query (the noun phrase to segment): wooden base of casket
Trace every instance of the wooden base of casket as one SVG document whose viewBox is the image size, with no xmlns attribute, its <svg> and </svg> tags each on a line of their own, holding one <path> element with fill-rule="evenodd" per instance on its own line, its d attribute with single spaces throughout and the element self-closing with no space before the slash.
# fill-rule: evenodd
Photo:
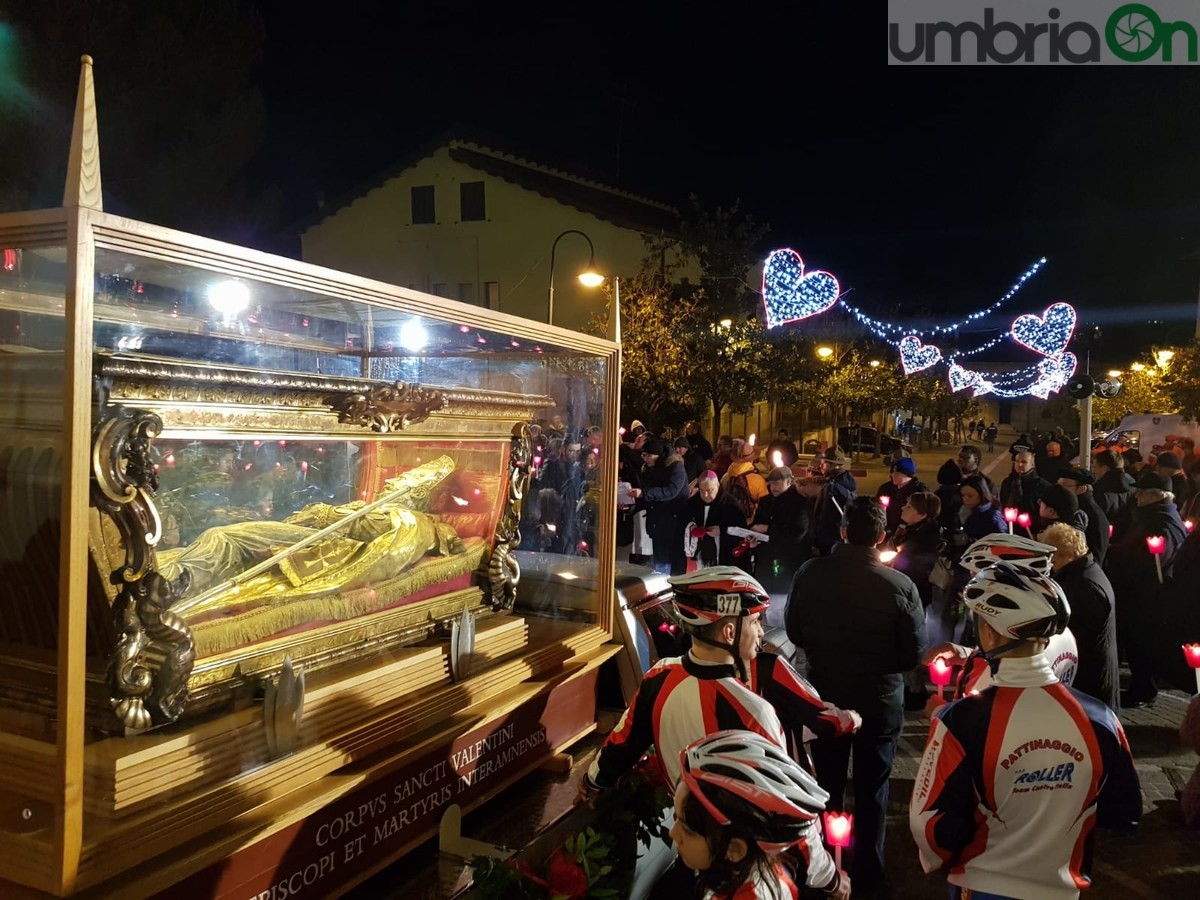
<svg viewBox="0 0 1200 900">
<path fill-rule="evenodd" d="M 500 614 L 480 622 L 472 676 L 452 684 L 445 645 L 398 647 L 388 663 L 354 672 L 334 671 L 309 683 L 296 751 L 270 760 L 261 704 L 183 727 L 93 743 L 86 748 L 84 840 L 76 896 L 137 898 L 169 889 L 171 897 L 272 897 L 272 886 L 293 881 L 314 896 L 334 896 L 433 835 L 445 805 L 473 808 L 594 728 L 596 678 L 600 664 L 617 650 L 598 627 Z M 46 896 L 19 885 L 51 890 L 51 837 L 54 812 L 49 794 L 55 757 L 54 744 L 0 734 L 0 805 L 7 814 L 0 830 L 0 859 L 5 860 L 3 896 Z"/>
</svg>

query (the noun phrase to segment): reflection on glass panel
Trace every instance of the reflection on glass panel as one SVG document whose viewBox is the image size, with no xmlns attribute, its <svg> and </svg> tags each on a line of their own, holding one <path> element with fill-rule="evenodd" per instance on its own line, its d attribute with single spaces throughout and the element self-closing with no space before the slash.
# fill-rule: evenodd
<svg viewBox="0 0 1200 900">
<path fill-rule="evenodd" d="M 61 351 L 65 341 L 64 304 L 65 253 L 61 248 L 11 249 L 0 251 L 0 666 L 4 673 L 5 708 L 0 714 L 0 731 L 22 733 L 40 739 L 54 740 L 55 679 L 45 673 L 57 654 L 63 453 L 62 429 L 65 368 Z M 95 650 L 97 636 L 89 633 L 89 649 Z"/>
</svg>

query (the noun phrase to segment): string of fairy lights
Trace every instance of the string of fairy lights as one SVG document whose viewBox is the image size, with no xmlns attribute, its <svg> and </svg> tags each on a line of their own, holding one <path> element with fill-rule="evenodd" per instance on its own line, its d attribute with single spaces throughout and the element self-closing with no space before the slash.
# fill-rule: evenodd
<svg viewBox="0 0 1200 900">
<path fill-rule="evenodd" d="M 1067 350 L 1077 319 L 1075 309 L 1067 303 L 1054 303 L 1040 315 L 1026 314 L 1018 316 L 1007 331 L 970 348 L 960 348 L 946 354 L 932 341 L 943 336 L 957 337 L 961 329 L 997 313 L 1047 264 L 1044 256 L 1027 268 L 1001 297 L 985 308 L 973 312 L 959 320 L 920 329 L 875 318 L 848 302 L 833 274 L 819 270 L 806 272 L 799 253 L 787 248 L 774 251 L 768 256 L 763 272 L 763 298 L 768 328 L 801 320 L 840 305 L 879 339 L 896 347 L 906 376 L 945 362 L 952 391 L 972 389 L 976 396 L 988 393 L 1011 399 L 1029 394 L 1043 398 L 1065 386 L 1077 367 L 1077 358 Z M 1041 361 L 1008 372 L 982 373 L 971 370 L 959 361 L 992 349 L 1007 339 L 1041 355 Z"/>
</svg>

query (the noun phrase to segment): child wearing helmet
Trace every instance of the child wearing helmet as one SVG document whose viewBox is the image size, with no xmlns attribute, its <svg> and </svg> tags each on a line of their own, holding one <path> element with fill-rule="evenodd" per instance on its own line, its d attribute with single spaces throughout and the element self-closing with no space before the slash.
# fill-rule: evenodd
<svg viewBox="0 0 1200 900">
<path fill-rule="evenodd" d="M 1123 730 L 1114 713 L 1100 701 L 1060 684 L 1044 653 L 1049 638 L 1063 630 L 1071 612 L 1064 593 L 1052 579 L 1024 567 L 1002 561 L 981 570 L 968 582 L 963 599 L 977 616 L 980 646 L 986 657 L 998 661 L 991 687 L 945 705 L 935 713 L 910 802 L 909 823 L 925 871 L 946 870 L 954 898 L 974 894 L 1006 898 L 1076 898 L 1088 883 L 1093 827 L 1131 828 L 1138 822 L 1142 803 L 1139 781 Z"/>
<path fill-rule="evenodd" d="M 806 866 L 806 881 L 840 900 L 850 896 L 849 877 L 837 868 L 823 845 L 819 817 L 828 799 L 826 792 L 778 746 L 749 731 L 728 730 L 698 739 L 680 754 L 681 780 L 675 794 L 675 821 L 670 834 L 683 863 L 699 873 L 706 900 L 787 900 L 798 895 L 790 869 L 793 864 Z"/>
</svg>

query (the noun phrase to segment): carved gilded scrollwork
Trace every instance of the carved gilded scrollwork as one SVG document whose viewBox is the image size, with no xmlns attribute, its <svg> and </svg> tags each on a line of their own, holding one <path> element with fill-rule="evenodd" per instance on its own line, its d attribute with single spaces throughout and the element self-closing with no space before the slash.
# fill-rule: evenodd
<svg viewBox="0 0 1200 900">
<path fill-rule="evenodd" d="M 163 426 L 157 415 L 138 410 L 121 410 L 97 426 L 92 446 L 93 494 L 94 505 L 109 514 L 121 533 L 126 552 L 125 565 L 114 578 L 117 583 L 134 581 L 144 576 L 150 567 L 152 549 L 161 536 L 161 524 L 151 493 L 157 489 L 158 481 L 150 456 L 150 445 Z"/>
<path fill-rule="evenodd" d="M 520 566 L 513 553 L 519 546 L 521 538 L 519 528 L 522 507 L 531 476 L 532 438 L 528 424 L 522 423 L 513 427 L 508 468 L 508 496 L 496 532 L 496 539 L 488 565 L 487 574 L 493 607 L 497 609 L 511 609 L 515 603 L 516 587 L 520 577 Z"/>
<path fill-rule="evenodd" d="M 126 728 L 140 729 L 177 721 L 184 711 L 187 701 L 187 682 L 193 667 L 195 652 L 191 631 L 185 622 L 168 609 L 174 598 L 169 582 L 155 571 L 150 571 L 144 577 L 126 585 L 114 604 L 114 615 L 120 636 L 107 668 L 111 703 L 118 718 Z"/>
<path fill-rule="evenodd" d="M 96 426 L 92 449 L 93 505 L 107 514 L 120 531 L 125 551 L 124 565 L 110 574 L 112 582 L 123 586 L 113 605 L 114 623 L 120 637 L 107 666 L 112 709 L 127 728 L 139 729 L 178 720 L 187 702 L 187 680 L 194 664 L 194 642 L 188 625 L 169 609 L 174 598 L 171 585 L 154 570 L 153 549 L 161 537 L 161 523 L 152 496 L 158 484 L 150 453 L 152 442 L 163 426 L 158 416 L 141 410 L 122 409 Z"/>
<path fill-rule="evenodd" d="M 392 385 L 374 387 L 367 393 L 330 394 L 325 401 L 337 414 L 339 422 L 367 427 L 378 433 L 391 433 L 403 430 L 408 426 L 426 420 L 431 413 L 444 407 L 445 401 L 442 392 L 399 382 Z"/>
</svg>

